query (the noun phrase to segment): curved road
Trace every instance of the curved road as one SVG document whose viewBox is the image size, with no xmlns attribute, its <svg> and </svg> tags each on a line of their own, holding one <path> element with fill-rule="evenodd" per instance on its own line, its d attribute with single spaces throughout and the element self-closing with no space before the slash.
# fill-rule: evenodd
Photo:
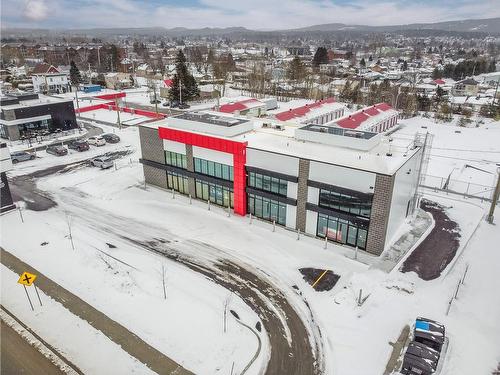
<svg viewBox="0 0 500 375">
<path fill-rule="evenodd" d="M 91 200 L 86 200 L 77 188 L 64 188 L 50 194 L 35 190 L 28 199 L 36 201 L 38 194 L 45 207 L 48 196 L 53 199 L 55 204 L 60 205 L 73 216 L 78 218 L 79 225 L 85 225 L 93 230 L 105 233 L 109 238 L 116 237 L 127 240 L 137 248 L 163 255 L 171 260 L 182 264 L 236 294 L 259 315 L 269 339 L 271 352 L 265 373 L 271 375 L 318 375 L 324 372 L 323 354 L 320 339 L 321 333 L 314 323 L 305 322 L 287 298 L 284 292 L 262 271 L 233 257 L 230 251 L 212 246 L 208 244 L 180 237 L 161 227 L 154 227 L 136 220 L 132 212 L 126 217 L 117 215 L 93 204 Z M 16 178 L 12 180 L 11 187 L 15 196 L 21 196 L 16 194 L 16 189 L 24 190 L 25 186 L 17 186 Z M 34 178 L 47 174 L 38 172 L 38 176 L 28 176 Z"/>
</svg>

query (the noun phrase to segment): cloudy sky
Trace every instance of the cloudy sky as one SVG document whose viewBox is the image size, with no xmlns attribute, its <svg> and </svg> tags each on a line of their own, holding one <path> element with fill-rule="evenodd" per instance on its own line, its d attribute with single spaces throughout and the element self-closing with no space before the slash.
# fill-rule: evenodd
<svg viewBox="0 0 500 375">
<path fill-rule="evenodd" d="M 152 26 L 197 28 L 202 27 L 218 27 L 241 26 L 254 29 L 281 29 L 301 27 L 317 24 L 339 22 L 349 24 L 384 25 L 424 22 L 433 22 L 473 18 L 487 18 L 500 16 L 500 0 L 381 0 L 377 2 L 366 0 L 141 0 L 2 0 L 1 21 L 2 27 L 80 28 L 99 27 L 147 27 Z"/>
</svg>

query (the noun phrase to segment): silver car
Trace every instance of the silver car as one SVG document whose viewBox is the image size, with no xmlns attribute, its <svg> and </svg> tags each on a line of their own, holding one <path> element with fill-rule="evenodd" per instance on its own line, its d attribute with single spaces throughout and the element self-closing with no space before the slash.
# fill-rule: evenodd
<svg viewBox="0 0 500 375">
<path fill-rule="evenodd" d="M 90 162 L 92 166 L 99 167 L 102 169 L 105 169 L 110 168 L 113 166 L 113 162 L 110 158 L 104 157 L 99 157 L 92 159 Z"/>
<path fill-rule="evenodd" d="M 11 159 L 13 164 L 15 164 L 21 161 L 33 160 L 35 159 L 35 155 L 31 153 L 24 151 L 17 151 L 19 152 L 15 152 L 11 153 Z"/>
</svg>

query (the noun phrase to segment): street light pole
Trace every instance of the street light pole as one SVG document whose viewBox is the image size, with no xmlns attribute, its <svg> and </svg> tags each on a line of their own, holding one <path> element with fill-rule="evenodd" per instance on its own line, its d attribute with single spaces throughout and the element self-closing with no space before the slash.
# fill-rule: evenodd
<svg viewBox="0 0 500 375">
<path fill-rule="evenodd" d="M 495 190 L 493 195 L 491 204 L 487 220 L 490 224 L 493 224 L 494 217 L 494 213 L 496 206 L 497 203 L 500 196 L 500 168 L 498 169 L 497 170 L 497 182 Z"/>
</svg>

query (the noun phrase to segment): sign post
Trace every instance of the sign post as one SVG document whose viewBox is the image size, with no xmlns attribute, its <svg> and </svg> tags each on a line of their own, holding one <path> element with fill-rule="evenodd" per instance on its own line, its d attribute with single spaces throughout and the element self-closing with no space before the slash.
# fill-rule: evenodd
<svg viewBox="0 0 500 375">
<path fill-rule="evenodd" d="M 32 303 L 28 292 L 26 286 L 32 286 L 34 282 L 37 277 L 37 275 L 26 272 L 23 272 L 20 277 L 18 281 L 18 283 L 22 284 L 26 293 L 32 311 L 34 311 L 34 308 Z M 40 297 L 37 290 L 35 285 L 35 290 L 37 294 L 40 304 L 41 305 L 42 305 Z"/>
</svg>

